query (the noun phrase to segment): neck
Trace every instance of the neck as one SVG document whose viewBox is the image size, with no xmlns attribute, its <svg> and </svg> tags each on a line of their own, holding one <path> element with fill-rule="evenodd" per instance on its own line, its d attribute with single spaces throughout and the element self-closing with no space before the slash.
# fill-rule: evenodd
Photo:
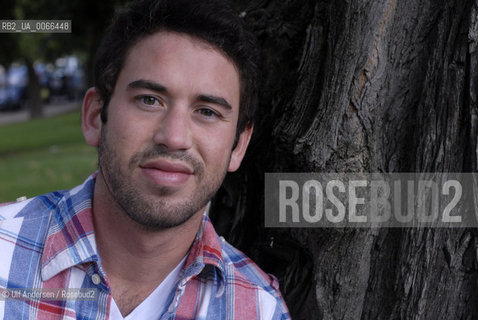
<svg viewBox="0 0 478 320">
<path fill-rule="evenodd" d="M 185 223 L 174 228 L 152 231 L 145 228 L 129 218 L 116 203 L 108 191 L 102 178 L 99 173 L 95 186 L 93 205 L 93 212 L 96 242 L 103 267 L 113 288 L 117 284 L 149 287 L 153 288 L 160 284 L 169 273 L 177 266 L 187 253 L 194 240 L 201 222 L 203 209 L 199 211 Z"/>
</svg>

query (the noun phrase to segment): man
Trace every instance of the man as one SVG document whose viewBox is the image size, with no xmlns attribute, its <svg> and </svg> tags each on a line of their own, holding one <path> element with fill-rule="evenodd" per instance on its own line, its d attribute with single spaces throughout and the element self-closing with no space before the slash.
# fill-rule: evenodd
<svg viewBox="0 0 478 320">
<path fill-rule="evenodd" d="M 239 17 L 224 5 L 224 1 L 158 0 L 141 0 L 131 4 L 110 27 L 99 49 L 95 66 L 95 86 L 86 93 L 82 108 L 82 128 L 87 144 L 98 147 L 99 169 L 84 184 L 70 191 L 52 193 L 0 208 L 0 247 L 2 259 L 0 263 L 0 286 L 6 295 L 13 294 L 12 288 L 41 288 L 43 294 L 78 288 L 94 293 L 95 298 L 79 294 L 76 299 L 56 299 L 49 296 L 0 301 L 0 317 L 8 319 L 289 319 L 289 314 L 278 289 L 277 279 L 264 273 L 251 261 L 216 234 L 207 216 L 207 204 L 221 184 L 226 172 L 237 170 L 246 151 L 253 129 L 252 119 L 257 89 L 256 53 L 253 37 L 245 30 Z"/>
</svg>

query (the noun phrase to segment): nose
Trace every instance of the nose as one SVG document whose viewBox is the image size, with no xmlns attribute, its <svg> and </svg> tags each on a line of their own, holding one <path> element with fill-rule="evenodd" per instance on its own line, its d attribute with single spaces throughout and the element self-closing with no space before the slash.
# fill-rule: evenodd
<svg viewBox="0 0 478 320">
<path fill-rule="evenodd" d="M 161 119 L 156 132 L 153 138 L 155 144 L 164 146 L 170 151 L 188 150 L 192 145 L 192 135 L 190 129 L 190 122 L 188 110 L 182 109 L 178 107 L 172 107 L 166 111 Z"/>
</svg>

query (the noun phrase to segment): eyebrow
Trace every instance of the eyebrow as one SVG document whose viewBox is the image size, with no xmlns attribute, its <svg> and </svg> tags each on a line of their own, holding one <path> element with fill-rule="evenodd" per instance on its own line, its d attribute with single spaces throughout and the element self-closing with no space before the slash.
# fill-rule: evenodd
<svg viewBox="0 0 478 320">
<path fill-rule="evenodd" d="M 140 88 L 144 89 L 148 89 L 154 91 L 162 93 L 167 93 L 168 91 L 166 87 L 156 82 L 151 81 L 142 79 L 136 80 L 128 84 L 128 87 L 134 89 Z M 232 106 L 224 98 L 212 95 L 208 95 L 201 94 L 197 98 L 200 102 L 212 103 L 223 107 L 228 110 L 232 110 Z"/>
<path fill-rule="evenodd" d="M 199 101 L 216 104 L 221 106 L 228 110 L 232 110 L 232 106 L 227 102 L 227 100 L 221 97 L 214 96 L 210 95 L 199 95 L 198 98 Z"/>
<path fill-rule="evenodd" d="M 142 80 L 137 80 L 132 82 L 128 84 L 128 87 L 134 89 L 141 88 L 159 92 L 163 93 L 167 93 L 168 91 L 165 86 L 162 85 L 158 83 L 146 80 L 140 79 Z"/>
</svg>

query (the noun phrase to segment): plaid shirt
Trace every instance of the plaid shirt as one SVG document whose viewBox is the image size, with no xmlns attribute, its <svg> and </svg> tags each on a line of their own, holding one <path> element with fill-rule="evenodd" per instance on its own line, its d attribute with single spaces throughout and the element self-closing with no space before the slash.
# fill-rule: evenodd
<svg viewBox="0 0 478 320">
<path fill-rule="evenodd" d="M 102 268 L 96 246 L 92 214 L 92 197 L 96 175 L 91 175 L 84 184 L 69 191 L 55 192 L 20 202 L 0 207 L 0 319 L 108 319 L 112 297 L 107 278 Z M 217 235 L 208 217 L 204 215 L 202 223 L 179 277 L 175 290 L 170 293 L 167 311 L 155 319 L 290 319 L 287 308 L 278 289 L 278 282 L 274 277 L 264 273 L 248 258 Z M 45 292 L 67 292 L 75 287 L 87 290 L 94 289 L 95 299 L 45 299 Z M 15 288 L 41 288 L 42 295 L 18 299 L 2 299 L 2 295 L 11 298 Z"/>
</svg>

